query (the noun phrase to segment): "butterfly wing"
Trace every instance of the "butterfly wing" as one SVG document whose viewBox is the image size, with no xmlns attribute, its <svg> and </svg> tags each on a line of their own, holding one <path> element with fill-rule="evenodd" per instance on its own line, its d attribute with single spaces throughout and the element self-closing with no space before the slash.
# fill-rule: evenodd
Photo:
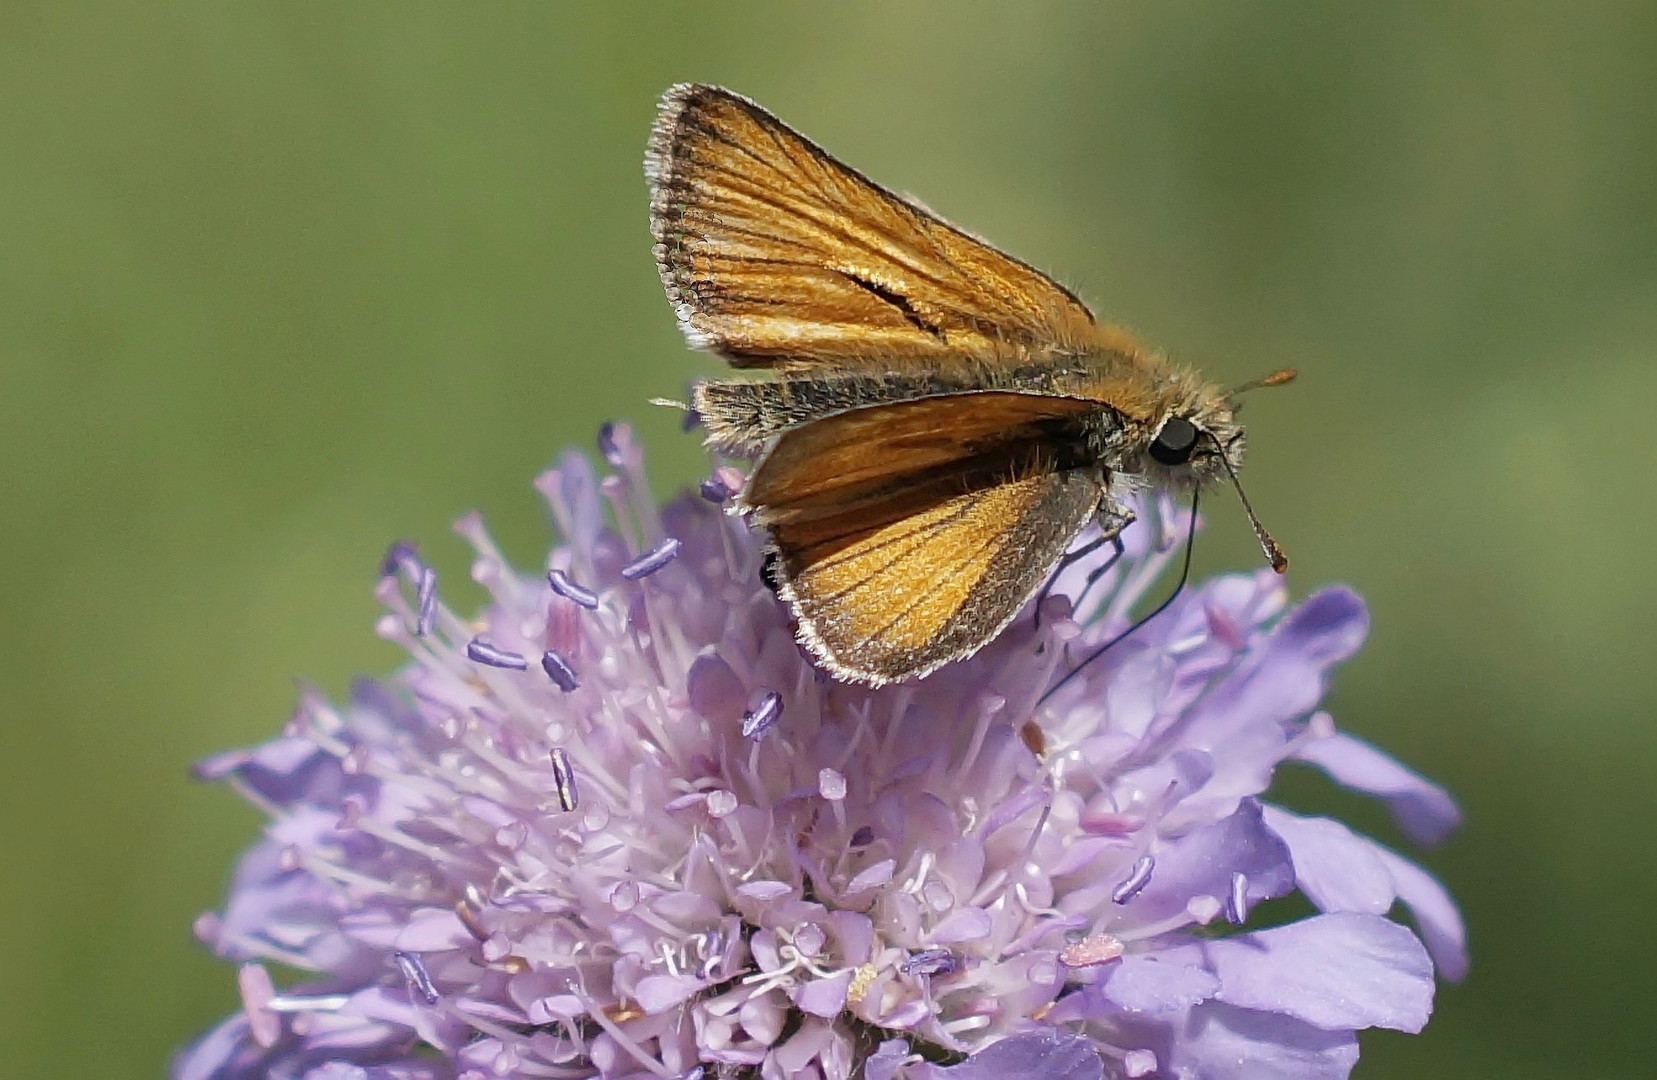
<svg viewBox="0 0 1657 1080">
<path fill-rule="evenodd" d="M 804 643 L 832 674 L 877 685 L 922 674 L 976 651 L 1009 623 L 1096 509 L 1104 492 L 1103 473 L 1071 456 L 1084 435 L 1083 419 L 1098 405 L 1069 399 L 996 392 L 954 395 L 863 409 L 814 422 L 780 436 L 757 466 L 743 494 L 743 507 L 771 533 L 779 595 L 793 608 Z"/>
<path fill-rule="evenodd" d="M 1097 481 L 1078 473 L 1035 473 L 982 489 L 952 494 L 923 489 L 875 507 L 772 528 L 779 594 L 795 610 L 801 642 L 835 676 L 876 685 L 921 675 L 974 652 L 1001 632 L 1032 594 L 1096 507 L 1101 492 Z"/>
<path fill-rule="evenodd" d="M 1071 349 L 1096 337 L 1093 316 L 1074 295 L 1037 270 L 999 251 L 852 170 L 746 98 L 716 87 L 680 84 L 663 96 L 645 164 L 652 191 L 651 222 L 659 271 L 684 333 L 693 345 L 717 350 L 738 367 L 792 367 L 955 359 Z"/>
<path fill-rule="evenodd" d="M 930 482 L 951 484 L 962 490 L 990 485 L 1024 473 L 1068 470 L 1093 460 L 1086 447 L 1091 433 L 1110 421 L 1101 403 L 1078 398 L 999 391 L 978 391 L 917 398 L 843 411 L 787 431 L 774 440 L 758 462 L 738 502 L 759 526 L 790 523 L 821 515 L 836 515 L 869 503 L 886 503 L 905 488 Z"/>
</svg>

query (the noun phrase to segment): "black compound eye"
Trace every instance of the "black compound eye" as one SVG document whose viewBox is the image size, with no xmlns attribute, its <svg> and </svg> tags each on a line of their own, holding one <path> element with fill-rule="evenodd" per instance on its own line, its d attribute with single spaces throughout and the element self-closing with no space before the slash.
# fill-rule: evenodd
<svg viewBox="0 0 1657 1080">
<path fill-rule="evenodd" d="M 1151 457 L 1159 463 L 1170 466 L 1182 464 L 1188 461 L 1197 440 L 1198 432 L 1193 424 L 1181 417 L 1175 416 L 1165 421 L 1149 449 Z"/>
</svg>

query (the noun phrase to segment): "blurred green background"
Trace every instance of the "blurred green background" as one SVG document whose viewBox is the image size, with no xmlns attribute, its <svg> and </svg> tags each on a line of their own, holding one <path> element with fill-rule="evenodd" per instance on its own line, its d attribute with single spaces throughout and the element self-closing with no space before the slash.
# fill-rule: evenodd
<svg viewBox="0 0 1657 1080">
<path fill-rule="evenodd" d="M 681 346 L 650 260 L 640 157 L 656 95 L 673 80 L 717 80 L 755 97 L 850 162 L 1061 276 L 1105 313 L 1225 382 L 1294 364 L 1303 381 L 1250 399 L 1250 495 L 1295 559 L 1292 587 L 1351 581 L 1373 604 L 1373 641 L 1338 677 L 1336 718 L 1454 789 L 1469 824 L 1428 862 L 1462 899 L 1473 934 L 1472 980 L 1445 990 L 1426 1035 L 1367 1037 L 1358 1077 L 1611 1077 L 1649 1069 L 1657 888 L 1657 620 L 1652 553 L 1657 446 L 1657 4 L 1630 3 L 1215 3 L 770 5 L 72 4 L 14 0 L 0 8 L 0 678 L 3 691 L 0 1060 L 14 1077 L 156 1077 L 171 1049 L 233 1007 L 233 972 L 191 942 L 191 917 L 219 902 L 230 863 L 258 822 L 229 792 L 188 782 L 190 760 L 276 731 L 302 677 L 339 693 L 353 673 L 385 671 L 398 657 L 371 634 L 373 570 L 389 539 L 417 537 L 451 582 L 465 575 L 451 519 L 480 506 L 510 553 L 530 563 L 545 543 L 530 476 L 606 417 L 638 419 L 665 487 L 696 475 L 704 459 L 646 399 L 715 366 Z M 1259 563 L 1240 512 L 1216 499 L 1198 561 L 1208 571 Z M 1293 802 L 1338 808 L 1392 838 L 1378 814 L 1305 778 L 1289 778 Z"/>
</svg>

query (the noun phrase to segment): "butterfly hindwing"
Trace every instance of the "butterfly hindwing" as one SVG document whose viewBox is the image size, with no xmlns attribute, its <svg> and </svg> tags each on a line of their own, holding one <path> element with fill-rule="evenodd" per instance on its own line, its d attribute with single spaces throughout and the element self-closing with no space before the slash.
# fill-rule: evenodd
<svg viewBox="0 0 1657 1080">
<path fill-rule="evenodd" d="M 1096 509 L 1104 492 L 1103 474 L 1068 460 L 1068 448 L 1087 437 L 1084 419 L 1097 405 L 1066 398 L 989 392 L 945 396 L 857 410 L 817 421 L 781 435 L 760 460 L 743 494 L 742 508 L 770 531 L 779 593 L 794 608 L 802 641 L 836 675 L 876 684 L 923 673 L 978 649 L 1010 621 Z"/>
<path fill-rule="evenodd" d="M 740 499 L 756 524 L 771 525 L 850 510 L 869 502 L 885 502 L 908 486 L 943 482 L 967 491 L 1033 472 L 1067 470 L 1081 457 L 1091 430 L 1096 430 L 1104 415 L 1099 403 L 1077 398 L 1001 391 L 977 391 L 916 398 L 843 411 L 788 430 L 774 440 L 757 463 Z"/>
<path fill-rule="evenodd" d="M 996 636 L 1015 616 L 1095 510 L 1102 490 L 1095 479 L 1082 473 L 1038 472 L 974 490 L 952 492 L 922 484 L 879 504 L 771 529 L 780 596 L 794 607 L 803 642 L 834 675 L 876 685 L 929 672 L 945 663 L 967 656 Z"/>
</svg>

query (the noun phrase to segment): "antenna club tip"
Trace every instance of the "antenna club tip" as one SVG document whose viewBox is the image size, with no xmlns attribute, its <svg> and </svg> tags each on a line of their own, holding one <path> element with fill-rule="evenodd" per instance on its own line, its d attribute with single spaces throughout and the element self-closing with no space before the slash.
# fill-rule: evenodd
<svg viewBox="0 0 1657 1080">
<path fill-rule="evenodd" d="M 1241 394 L 1254 389 L 1279 386 L 1292 381 L 1298 376 L 1298 371 L 1293 368 L 1284 368 L 1270 374 L 1238 385 L 1227 391 L 1227 396 L 1234 398 Z"/>
<path fill-rule="evenodd" d="M 1289 564 L 1288 558 L 1279 551 L 1272 557 L 1271 562 L 1272 569 L 1279 575 L 1286 574 Z"/>
</svg>

